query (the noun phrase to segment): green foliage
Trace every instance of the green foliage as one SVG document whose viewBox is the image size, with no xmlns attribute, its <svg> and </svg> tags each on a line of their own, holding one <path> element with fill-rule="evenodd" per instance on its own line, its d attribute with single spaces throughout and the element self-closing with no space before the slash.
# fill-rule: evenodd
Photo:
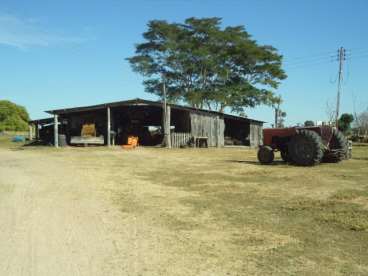
<svg viewBox="0 0 368 276">
<path fill-rule="evenodd" d="M 315 125 L 313 121 L 312 120 L 308 120 L 304 122 L 304 126 L 307 127 L 311 127 Z"/>
<path fill-rule="evenodd" d="M 184 24 L 155 20 L 148 22 L 148 31 L 142 34 L 146 42 L 136 45 L 136 55 L 128 59 L 132 66 L 133 70 L 143 75 L 146 79 L 144 83 L 146 91 L 162 97 L 163 78 L 167 87 L 167 98 L 173 102 L 183 101 L 195 107 L 221 111 L 228 107 L 235 112 L 243 112 L 245 107 L 254 107 L 261 104 L 272 105 L 276 100 L 272 90 L 277 88 L 280 81 L 286 78 L 286 74 L 281 68 L 282 57 L 273 46 L 260 45 L 248 34 L 243 26 L 221 28 L 221 18 L 189 18 L 185 20 Z"/>
<path fill-rule="evenodd" d="M 5 100 L 1 100 L 0 103 L 0 131 L 22 131 L 27 130 L 28 126 L 29 117 L 28 113 L 25 108 L 25 107 L 17 105 L 9 101 Z"/>
<path fill-rule="evenodd" d="M 349 132 L 351 129 L 351 124 L 354 120 L 354 115 L 345 113 L 341 115 L 338 122 L 338 126 L 339 130 L 345 133 Z"/>
</svg>

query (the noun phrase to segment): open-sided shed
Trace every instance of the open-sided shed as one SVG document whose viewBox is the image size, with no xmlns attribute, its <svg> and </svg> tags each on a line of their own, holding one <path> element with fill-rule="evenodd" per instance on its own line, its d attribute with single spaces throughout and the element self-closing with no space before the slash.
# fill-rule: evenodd
<svg viewBox="0 0 368 276">
<path fill-rule="evenodd" d="M 163 143 L 164 135 L 169 135 L 168 140 L 174 148 L 186 145 L 197 138 L 206 140 L 209 147 L 221 147 L 225 145 L 242 145 L 256 147 L 261 143 L 263 122 L 243 117 L 185 106 L 173 104 L 167 104 L 167 121 L 164 122 L 163 104 L 159 102 L 140 99 L 134 99 L 97 105 L 53 110 L 47 111 L 53 118 L 29 122 L 35 126 L 38 133 L 48 132 L 43 137 L 58 147 L 60 136 L 69 144 L 72 138 L 81 135 L 82 126 L 86 124 L 95 124 L 96 136 L 103 137 L 103 144 L 107 145 L 116 144 L 125 144 L 129 135 L 138 136 L 140 145 L 155 146 Z M 50 132 L 51 126 L 54 129 L 51 136 Z"/>
</svg>

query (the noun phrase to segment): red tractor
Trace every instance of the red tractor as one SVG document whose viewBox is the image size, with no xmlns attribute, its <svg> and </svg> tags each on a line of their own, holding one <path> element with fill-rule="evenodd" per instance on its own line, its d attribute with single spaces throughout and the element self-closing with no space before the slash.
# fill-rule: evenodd
<svg viewBox="0 0 368 276">
<path fill-rule="evenodd" d="M 330 162 L 338 162 L 349 157 L 348 147 L 348 141 L 341 132 L 336 129 L 329 126 L 318 126 L 316 127 L 301 127 L 281 128 L 263 129 L 263 146 L 260 147 L 258 151 L 258 159 L 261 164 L 269 164 L 273 162 L 274 158 L 274 152 L 279 151 L 283 160 L 296 165 L 305 166 L 310 166 L 318 164 L 323 161 Z"/>
</svg>

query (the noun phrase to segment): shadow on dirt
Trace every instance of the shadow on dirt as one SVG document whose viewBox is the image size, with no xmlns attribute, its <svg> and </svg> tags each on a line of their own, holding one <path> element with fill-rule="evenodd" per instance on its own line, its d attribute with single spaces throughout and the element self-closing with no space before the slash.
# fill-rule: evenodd
<svg viewBox="0 0 368 276">
<path fill-rule="evenodd" d="M 33 141 L 28 143 L 27 143 L 23 145 L 23 147 L 34 146 L 52 146 L 52 144 L 46 142 L 40 141 Z"/>
<path fill-rule="evenodd" d="M 273 166 L 282 165 L 286 165 L 288 164 L 283 161 L 279 160 L 274 161 L 270 164 L 261 164 L 260 162 L 256 161 L 240 160 L 228 160 L 225 162 L 236 163 L 240 163 L 252 165 L 265 166 Z"/>
<path fill-rule="evenodd" d="M 367 161 L 368 161 L 368 157 L 353 157 L 352 159 L 354 160 Z"/>
</svg>

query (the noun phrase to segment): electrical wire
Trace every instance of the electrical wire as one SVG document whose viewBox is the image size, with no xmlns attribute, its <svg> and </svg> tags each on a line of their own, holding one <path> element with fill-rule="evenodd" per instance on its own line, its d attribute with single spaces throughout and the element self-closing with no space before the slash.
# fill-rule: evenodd
<svg viewBox="0 0 368 276">
<path fill-rule="evenodd" d="M 301 61 L 295 62 L 296 61 L 292 62 L 284 62 L 285 65 L 290 66 L 297 65 L 301 65 L 311 63 L 323 61 L 330 61 L 334 59 L 334 58 L 330 56 L 326 56 L 324 57 L 316 58 L 312 58 L 308 60 Z"/>
<path fill-rule="evenodd" d="M 343 86 L 346 86 L 350 79 L 350 60 L 347 60 L 346 63 L 346 78 L 343 78 Z"/>
<path fill-rule="evenodd" d="M 347 57 L 350 59 L 354 59 L 358 58 L 367 57 L 368 56 L 368 52 L 360 55 L 353 55 Z"/>
<path fill-rule="evenodd" d="M 284 66 L 291 69 L 308 66 L 312 66 L 331 62 L 336 60 L 336 52 L 334 51 L 328 51 L 320 53 L 306 56 L 287 59 L 283 62 Z"/>
<path fill-rule="evenodd" d="M 307 56 L 297 57 L 291 58 L 291 60 L 289 61 L 289 58 L 286 59 L 285 62 L 304 60 L 304 59 L 308 59 L 320 57 L 326 57 L 324 56 L 329 55 L 337 52 L 333 51 L 330 51 L 326 52 L 328 51 L 320 53 L 312 54 Z"/>
<path fill-rule="evenodd" d="M 285 68 L 290 69 L 295 69 L 308 67 L 313 66 L 325 64 L 330 64 L 334 62 L 335 61 L 329 60 L 319 60 L 321 61 L 316 61 L 302 64 L 286 65 L 285 64 Z"/>
<path fill-rule="evenodd" d="M 288 70 L 300 69 L 302 68 L 315 66 L 319 65 L 332 63 L 338 61 L 338 56 L 336 55 L 336 51 L 328 51 L 317 54 L 299 57 L 287 59 L 285 59 L 283 63 L 283 67 Z M 364 58 L 368 57 L 368 48 L 362 47 L 363 48 L 346 49 L 346 53 L 345 58 L 346 61 L 350 61 L 351 59 Z M 347 83 L 350 77 L 350 62 L 347 66 L 347 81 L 344 83 Z M 336 80 L 331 82 L 336 83 Z"/>
<path fill-rule="evenodd" d="M 364 47 L 362 47 L 358 48 L 346 49 L 347 52 L 352 52 L 357 53 L 364 52 L 368 51 L 368 48 Z"/>
</svg>

